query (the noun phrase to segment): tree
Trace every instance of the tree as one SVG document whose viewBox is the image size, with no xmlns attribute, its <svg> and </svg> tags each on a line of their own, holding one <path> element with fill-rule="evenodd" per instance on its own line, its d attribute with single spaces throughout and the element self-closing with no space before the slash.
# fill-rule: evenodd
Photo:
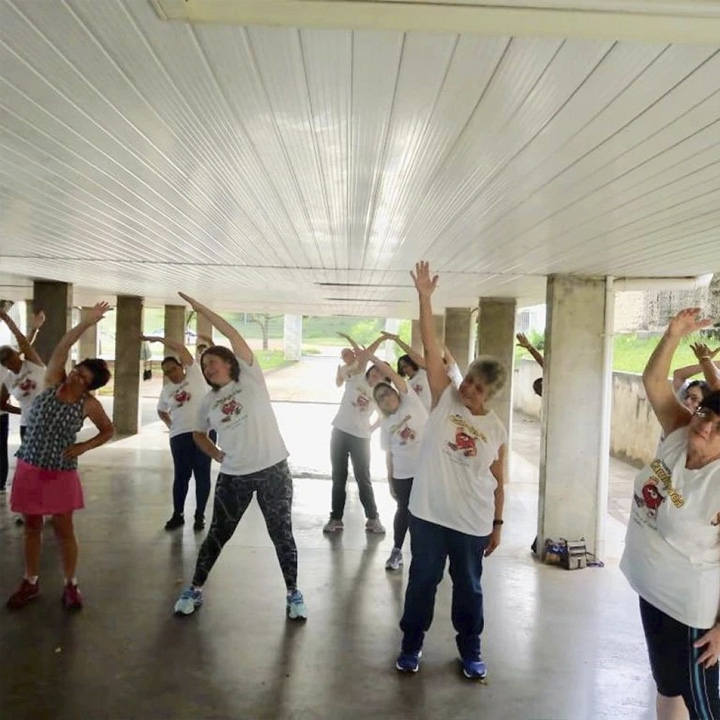
<svg viewBox="0 0 720 720">
<path fill-rule="evenodd" d="M 262 334 L 262 350 L 268 350 L 269 331 L 270 321 L 274 319 L 282 317 L 282 315 L 271 315 L 267 313 L 262 314 L 256 313 L 248 314 L 248 320 L 256 323 L 260 326 Z"/>
</svg>

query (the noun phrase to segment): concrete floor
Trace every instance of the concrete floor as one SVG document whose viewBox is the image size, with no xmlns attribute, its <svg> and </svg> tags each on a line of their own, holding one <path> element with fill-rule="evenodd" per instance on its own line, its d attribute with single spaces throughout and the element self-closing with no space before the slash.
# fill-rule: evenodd
<svg viewBox="0 0 720 720">
<path fill-rule="evenodd" d="M 175 598 L 191 573 L 202 536 L 189 527 L 170 535 L 161 528 L 168 515 L 172 470 L 166 435 L 159 423 L 150 422 L 139 435 L 96 450 L 82 463 L 87 509 L 76 516 L 81 548 L 80 579 L 87 607 L 71 616 L 60 607 L 61 575 L 51 532 L 46 536 L 41 597 L 21 612 L 1 611 L 0 717 L 14 719 L 236 718 L 241 719 L 398 718 L 518 720 L 651 719 L 653 693 L 635 598 L 617 568 L 624 528 L 620 520 L 608 515 L 606 568 L 570 572 L 538 564 L 530 555 L 537 505 L 537 467 L 532 460 L 538 425 L 516 418 L 513 453 L 503 544 L 485 566 L 486 627 L 482 642 L 490 673 L 485 685 L 465 681 L 457 671 L 447 578 L 439 589 L 434 624 L 427 638 L 421 672 L 408 678 L 392 669 L 399 642 L 398 627 L 407 572 L 390 575 L 383 568 L 392 544 L 391 537 L 367 537 L 357 492 L 350 488 L 344 535 L 327 539 L 320 531 L 329 510 L 330 482 L 321 478 L 329 466 L 327 446 L 334 405 L 297 402 L 278 402 L 276 410 L 297 475 L 294 520 L 300 565 L 300 584 L 311 615 L 305 626 L 285 621 L 283 581 L 257 505 L 253 503 L 208 580 L 205 606 L 193 616 L 179 620 L 171 612 Z M 21 532 L 4 506 L 0 510 L 0 592 L 8 594 L 21 576 Z M 376 482 L 381 518 L 390 526 L 394 506 L 384 482 Z M 270 382 L 274 397 L 283 398 L 282 387 L 292 370 L 279 372 Z M 382 459 L 376 450 L 373 466 L 382 468 Z"/>
</svg>

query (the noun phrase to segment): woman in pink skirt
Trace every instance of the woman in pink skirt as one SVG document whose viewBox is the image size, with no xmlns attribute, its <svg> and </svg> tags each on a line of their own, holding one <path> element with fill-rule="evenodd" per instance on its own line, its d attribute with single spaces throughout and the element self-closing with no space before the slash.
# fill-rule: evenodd
<svg viewBox="0 0 720 720">
<path fill-rule="evenodd" d="M 90 392 L 106 384 L 111 377 L 105 361 L 98 359 L 86 359 L 75 366 L 68 376 L 64 371 L 70 349 L 85 331 L 100 320 L 110 307 L 105 303 L 97 303 L 86 319 L 67 333 L 55 349 L 47 367 L 45 381 L 46 389 L 37 396 L 31 408 L 26 433 L 17 455 L 18 460 L 12 488 L 11 509 L 23 514 L 25 522 L 24 554 L 25 558 L 25 576 L 19 588 L 7 601 L 8 608 L 19 609 L 39 595 L 38 575 L 42 541 L 43 515 L 52 515 L 54 529 L 60 545 L 65 578 L 62 600 L 66 608 L 82 608 L 82 601 L 75 575 L 78 550 L 73 524 L 73 512 L 84 507 L 83 494 L 77 470 L 78 456 L 107 442 L 114 435 L 114 428 L 99 402 Z M 76 443 L 77 433 L 82 427 L 87 416 L 100 432 L 92 438 L 82 443 Z"/>
</svg>

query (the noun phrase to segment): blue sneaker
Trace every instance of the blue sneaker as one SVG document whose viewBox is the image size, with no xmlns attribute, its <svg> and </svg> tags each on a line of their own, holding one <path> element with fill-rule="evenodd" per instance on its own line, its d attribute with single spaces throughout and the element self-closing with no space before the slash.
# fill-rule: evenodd
<svg viewBox="0 0 720 720">
<path fill-rule="evenodd" d="M 202 605 L 203 601 L 203 597 L 202 590 L 189 585 L 181 594 L 174 607 L 175 614 L 180 615 L 189 615 L 193 613 L 195 609 Z"/>
<path fill-rule="evenodd" d="M 422 651 L 407 653 L 401 652 L 396 661 L 396 669 L 401 672 L 406 673 L 416 673 L 419 669 L 419 661 L 422 655 Z"/>
<path fill-rule="evenodd" d="M 307 609 L 305 605 L 303 596 L 297 589 L 286 596 L 286 611 L 288 619 L 293 620 L 307 620 Z"/>
<path fill-rule="evenodd" d="M 481 680 L 485 678 L 487 674 L 487 669 L 481 655 L 476 658 L 461 658 L 460 660 L 463 674 L 466 678 L 474 680 Z"/>
</svg>

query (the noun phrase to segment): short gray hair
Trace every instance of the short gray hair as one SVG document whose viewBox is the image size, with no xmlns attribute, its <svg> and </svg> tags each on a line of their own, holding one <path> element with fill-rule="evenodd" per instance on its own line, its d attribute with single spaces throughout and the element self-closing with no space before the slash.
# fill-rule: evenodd
<svg viewBox="0 0 720 720">
<path fill-rule="evenodd" d="M 495 394 L 505 385 L 507 378 L 507 373 L 506 369 L 495 357 L 487 355 L 481 355 L 474 359 L 469 366 L 467 370 L 466 376 L 470 376 L 473 380 L 477 380 L 483 383 L 488 389 L 490 398 Z"/>
</svg>

